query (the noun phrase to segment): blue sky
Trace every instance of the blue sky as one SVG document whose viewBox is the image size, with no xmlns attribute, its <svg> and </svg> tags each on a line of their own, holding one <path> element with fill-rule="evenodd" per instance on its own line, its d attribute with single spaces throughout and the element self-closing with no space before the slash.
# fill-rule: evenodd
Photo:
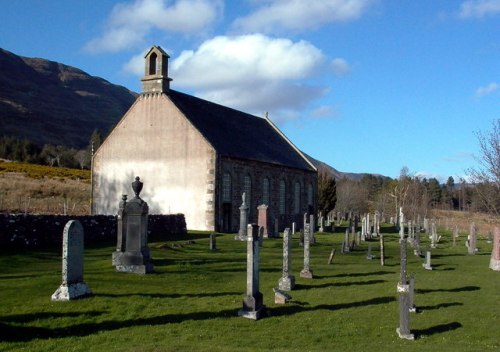
<svg viewBox="0 0 500 352">
<path fill-rule="evenodd" d="M 396 178 L 403 166 L 407 166 L 412 174 L 438 178 L 444 182 L 451 175 L 458 181 L 468 167 L 476 167 L 479 147 L 475 132 L 490 132 L 493 121 L 500 118 L 500 0 L 441 1 L 437 0 L 225 0 L 125 0 L 121 1 L 55 0 L 36 0 L 22 1 L 0 0 L 0 47 L 22 56 L 46 58 L 79 68 L 90 74 L 139 92 L 143 66 L 143 55 L 151 45 L 159 45 L 169 53 L 172 88 L 260 116 L 266 113 L 300 149 L 341 171 L 377 173 Z"/>
</svg>

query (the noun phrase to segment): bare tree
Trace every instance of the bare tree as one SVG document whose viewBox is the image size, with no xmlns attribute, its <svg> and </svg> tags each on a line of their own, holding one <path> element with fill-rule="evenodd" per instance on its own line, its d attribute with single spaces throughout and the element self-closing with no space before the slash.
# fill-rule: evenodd
<svg viewBox="0 0 500 352">
<path fill-rule="evenodd" d="M 480 199 L 485 210 L 496 215 L 500 215 L 500 119 L 495 119 L 492 124 L 492 129 L 489 133 L 477 132 L 476 134 L 479 143 L 481 155 L 476 158 L 479 164 L 478 168 L 469 168 L 467 172 L 470 178 L 471 182 L 475 184 L 474 188 Z"/>
</svg>

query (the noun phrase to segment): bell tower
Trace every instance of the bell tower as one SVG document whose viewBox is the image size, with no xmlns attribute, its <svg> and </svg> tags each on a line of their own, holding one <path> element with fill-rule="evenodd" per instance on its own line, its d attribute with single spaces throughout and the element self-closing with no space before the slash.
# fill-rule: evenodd
<svg viewBox="0 0 500 352">
<path fill-rule="evenodd" d="M 166 93 L 168 94 L 170 82 L 172 79 L 168 77 L 168 63 L 169 55 L 159 46 L 153 46 L 147 53 L 145 56 L 145 76 L 141 79 L 142 85 L 142 93 Z"/>
</svg>

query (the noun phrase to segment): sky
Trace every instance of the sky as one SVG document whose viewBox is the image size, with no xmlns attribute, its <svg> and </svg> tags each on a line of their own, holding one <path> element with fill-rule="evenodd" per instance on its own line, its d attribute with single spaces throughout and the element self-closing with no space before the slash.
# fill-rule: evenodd
<svg viewBox="0 0 500 352">
<path fill-rule="evenodd" d="M 365 172 L 397 178 L 402 168 L 407 166 L 410 175 L 437 179 L 444 183 L 451 175 L 456 182 L 466 177 L 468 167 L 477 168 L 480 155 L 477 134 L 491 132 L 493 121 L 500 119 L 500 0 L 166 0 L 30 0 L 22 1 L 0 0 L 0 47 L 21 56 L 45 58 L 79 68 L 88 73 L 140 93 L 140 79 L 144 73 L 144 55 L 152 45 L 160 45 L 169 55 L 169 75 L 172 79 L 171 88 L 262 117 L 266 114 L 287 136 L 301 150 L 343 172 Z"/>
</svg>

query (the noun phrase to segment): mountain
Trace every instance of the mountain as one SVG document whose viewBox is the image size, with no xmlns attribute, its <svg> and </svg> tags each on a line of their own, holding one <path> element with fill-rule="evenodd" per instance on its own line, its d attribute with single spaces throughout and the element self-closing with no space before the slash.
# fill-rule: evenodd
<svg viewBox="0 0 500 352">
<path fill-rule="evenodd" d="M 5 135 L 25 139 L 40 145 L 46 144 L 63 145 L 68 147 L 83 148 L 87 146 L 94 128 L 106 133 L 115 125 L 136 99 L 137 94 L 121 86 L 115 85 L 101 78 L 91 76 L 79 69 L 59 63 L 42 59 L 22 57 L 0 48 L 0 136 Z"/>
<path fill-rule="evenodd" d="M 357 173 L 341 172 L 329 165 L 310 156 L 305 153 L 303 153 L 317 169 L 319 173 L 320 172 L 325 172 L 337 180 L 340 180 L 344 178 L 355 181 L 360 181 L 364 177 L 370 175 L 377 177 L 389 178 L 385 176 L 377 174 L 361 173 Z"/>
</svg>

